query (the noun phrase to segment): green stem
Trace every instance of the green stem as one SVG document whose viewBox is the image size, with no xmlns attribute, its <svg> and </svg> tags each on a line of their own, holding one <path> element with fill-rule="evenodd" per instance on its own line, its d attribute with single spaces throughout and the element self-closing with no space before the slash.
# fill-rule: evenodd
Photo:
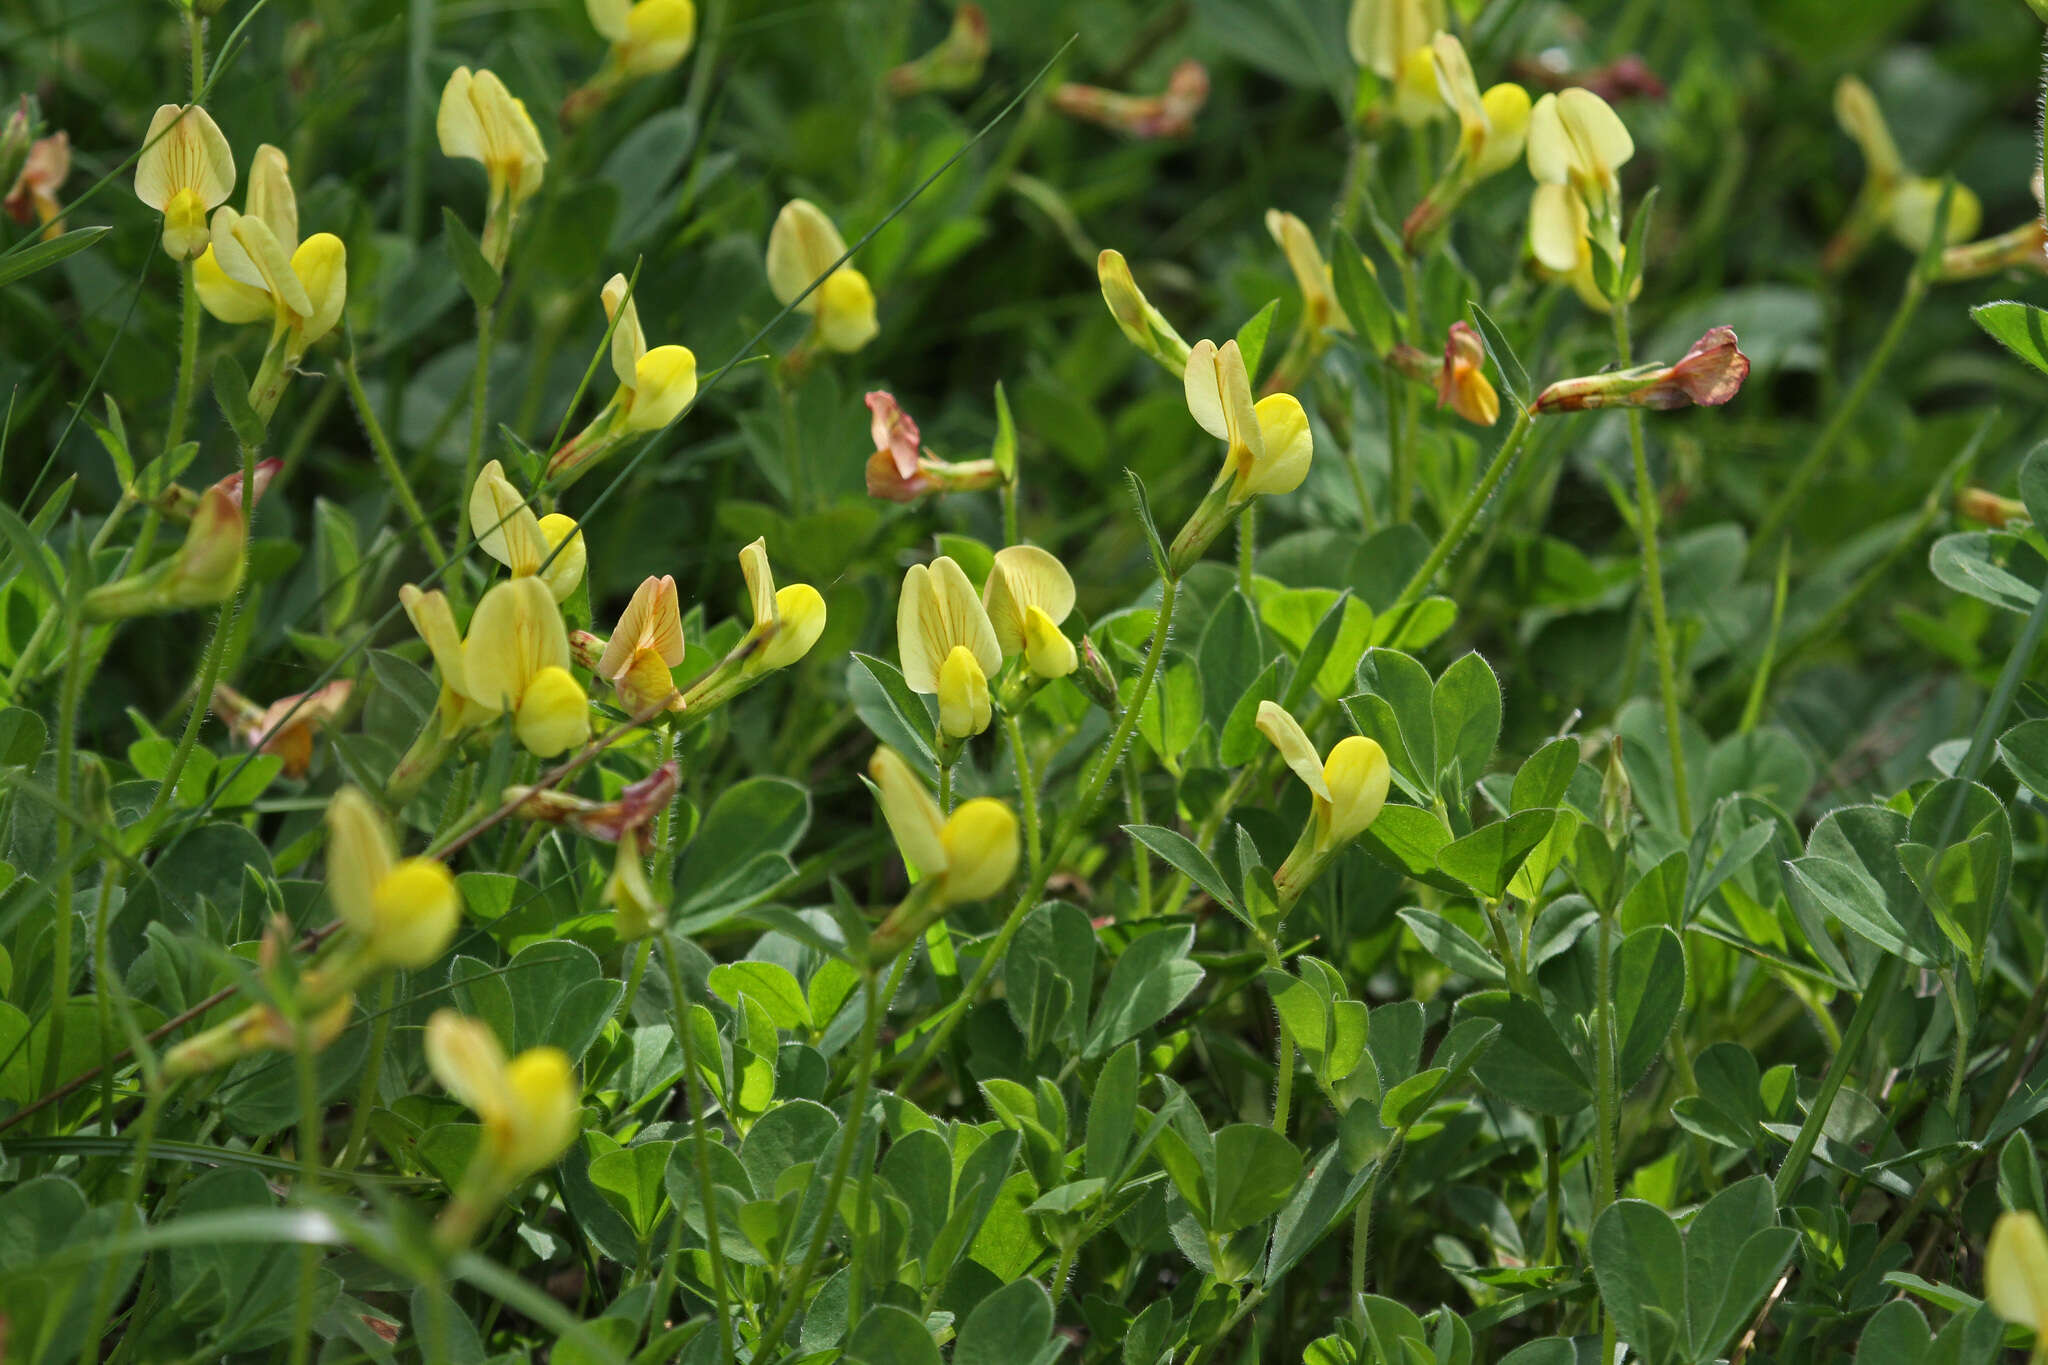
<svg viewBox="0 0 2048 1365">
<path fill-rule="evenodd" d="M 1897 991 L 1904 966 L 1903 959 L 1886 954 L 1874 970 L 1817 1090 L 1814 1101 L 1773 1181 L 1775 1198 L 1780 1205 L 1788 1203 L 1800 1180 L 1826 1118 L 1852 1064 L 1879 1013 Z"/>
<path fill-rule="evenodd" d="M 673 942 L 664 935 L 662 955 L 670 989 L 676 1030 L 682 1045 L 685 1075 L 685 1099 L 689 1109 L 697 1192 L 705 1219 L 707 1251 L 712 1279 L 714 1316 L 720 1343 L 720 1361 L 728 1364 L 734 1359 L 734 1344 L 729 1312 L 715 1187 L 708 1152 L 697 1055 L 685 989 Z M 650 1305 L 650 1317 L 663 1313 L 674 1278 L 684 1220 L 677 1210 L 668 1255 L 664 1256 L 656 1290 Z"/>
<path fill-rule="evenodd" d="M 1927 288 L 1919 270 L 1912 271 L 1889 323 L 1871 357 L 1778 497 L 1774 500 L 1750 543 L 1751 547 L 1774 543 L 1810 485 L 1818 475 L 1888 363 L 1890 356 L 1913 318 Z"/>
<path fill-rule="evenodd" d="M 1532 415 L 1528 409 L 1518 409 L 1516 419 L 1479 480 L 1439 537 L 1428 556 L 1405 586 L 1393 605 L 1393 609 L 1407 607 L 1420 600 L 1471 528 L 1474 521 L 1505 477 L 1525 440 L 1532 422 Z"/>
<path fill-rule="evenodd" d="M 1350 1251 L 1349 1281 L 1351 1302 L 1355 1304 L 1359 1296 L 1364 1292 L 1370 1255 L 1372 1213 L 1378 1186 L 1386 1158 L 1384 1154 L 1368 1179 L 1353 1216 L 1352 1244 Z"/>
<path fill-rule="evenodd" d="M 180 264 L 181 292 L 181 315 L 178 366 L 164 448 L 166 452 L 176 448 L 185 439 L 194 388 L 200 329 L 200 304 L 194 281 L 194 263 L 189 260 Z M 195 61 L 203 61 L 203 57 L 195 55 Z"/>
<path fill-rule="evenodd" d="M 1006 546 L 1013 546 L 1021 543 L 1019 528 L 1018 503 L 1018 491 L 1014 479 L 1001 486 L 1001 503 L 1004 532 L 1004 542 Z"/>
<path fill-rule="evenodd" d="M 295 1195 L 298 1202 L 306 1201 L 316 1189 L 320 1171 L 320 1112 L 313 1046 L 308 1021 L 303 1015 L 297 1021 L 295 1053 L 299 1112 L 300 1180 Z M 299 1247 L 299 1272 L 290 1358 L 291 1365 L 306 1365 L 311 1358 L 311 1341 L 320 1250 L 314 1243 L 306 1242 Z"/>
<path fill-rule="evenodd" d="M 852 1230 L 852 1248 L 849 1254 L 847 1323 L 856 1325 L 862 1317 L 864 1294 L 863 1262 L 865 1257 L 868 1213 L 872 1191 L 873 1163 L 864 1163 L 856 1187 L 853 1212 L 860 1223 Z M 882 1007 L 877 995 L 875 973 L 870 970 L 863 973 L 865 1008 L 869 1018 L 880 1019 Z M 908 960 L 906 954 L 898 960 Z"/>
<path fill-rule="evenodd" d="M 53 926 L 49 1033 L 41 1085 L 46 1093 L 59 1083 L 64 1026 L 71 979 L 72 942 L 74 926 L 72 857 L 73 821 L 68 816 L 57 819 L 56 854 L 60 872 L 56 889 Z M 72 810 L 75 784 L 77 718 L 83 684 L 83 606 L 75 589 L 66 605 L 66 657 L 60 689 L 56 786 L 58 804 L 64 812 Z M 50 1112 L 53 1126 L 59 1123 L 57 1107 Z"/>
<path fill-rule="evenodd" d="M 94 989 L 99 1036 L 99 1066 L 102 1080 L 100 1108 L 100 1128 L 103 1136 L 112 1137 L 115 1082 L 112 1061 L 112 1040 L 114 1036 L 114 1013 L 109 991 L 112 974 L 110 947 L 111 897 L 119 882 L 117 859 L 109 858 L 102 862 L 101 879 L 94 917 L 93 963 Z"/>
<path fill-rule="evenodd" d="M 481 467 L 488 402 L 490 368 L 493 345 L 494 309 L 488 305 L 477 310 L 478 339 L 473 383 L 471 416 L 468 448 L 461 494 L 466 499 Z"/>
<path fill-rule="evenodd" d="M 778 1312 L 759 1338 L 755 1358 L 764 1362 L 773 1360 L 777 1344 L 802 1303 L 802 1297 L 820 1262 L 839 1207 L 839 1200 L 864 1123 L 867 1097 L 872 1083 L 880 1014 L 872 982 L 873 969 L 867 969 L 867 1011 L 855 1061 L 856 1078 L 819 1221 L 793 1284 L 784 1291 Z"/>
<path fill-rule="evenodd" d="M 196 104 L 200 101 L 205 85 L 205 19 L 194 6 L 187 9 L 187 20 L 191 93 L 191 102 Z"/>
<path fill-rule="evenodd" d="M 395 1008 L 396 974 L 387 972 L 380 983 L 376 1009 L 371 1021 L 370 1045 L 362 1084 L 351 1116 L 349 1129 L 336 1163 L 337 1170 L 351 1171 L 361 1159 L 367 1145 L 369 1114 L 377 1103 L 381 1072 Z"/>
<path fill-rule="evenodd" d="M 1964 1083 L 1967 1075 L 1971 1032 L 1958 991 L 1954 972 L 1944 971 L 1941 976 L 1951 1004 L 1956 1030 L 1955 1056 L 1947 1092 L 1947 1107 L 1957 1132 L 1969 1131 L 1960 1114 Z"/>
<path fill-rule="evenodd" d="M 1545 1208 L 1543 1264 L 1551 1266 L 1558 1265 L 1561 1254 L 1561 1209 L 1562 1199 L 1561 1182 L 1562 1144 L 1558 1119 L 1545 1116 L 1542 1125 L 1545 1154 Z"/>
<path fill-rule="evenodd" d="M 1254 502 L 1247 505 L 1241 515 L 1238 526 L 1238 567 L 1237 578 L 1238 588 L 1247 601 L 1251 601 L 1256 548 L 1256 520 L 1257 506 Z"/>
<path fill-rule="evenodd" d="M 1036 785 L 1022 731 L 1021 722 L 1013 711 L 1005 710 L 1003 717 L 1004 728 L 1011 750 L 1017 779 L 1025 845 L 1027 880 L 1035 880 L 1039 874 L 1042 858 Z"/>
<path fill-rule="evenodd" d="M 1595 1177 L 1591 1214 L 1596 1218 L 1614 1201 L 1616 1184 L 1615 1153 L 1617 1095 L 1615 1047 L 1613 1028 L 1612 917 L 1604 912 L 1599 918 L 1596 951 L 1594 1012 L 1596 1104 Z"/>
<path fill-rule="evenodd" d="M 935 1021 L 933 1029 L 900 1078 L 899 1089 L 906 1089 L 939 1053 L 973 1001 L 1000 965 L 1008 946 L 1042 893 L 1045 883 L 1074 836 L 1094 812 L 1112 769 L 1119 763 L 1133 735 L 1140 712 L 1159 671 L 1169 635 L 1178 582 L 1163 578 L 1161 599 L 1145 663 L 1109 743 L 1086 778 L 1077 797 L 1050 844 L 1047 857 L 1011 909 L 997 935 L 985 951 L 965 988 Z"/>
<path fill-rule="evenodd" d="M 393 492 L 434 568 L 438 571 L 446 566 L 447 556 L 432 528 L 431 520 L 419 501 L 382 425 L 376 417 L 363 389 L 358 372 L 352 344 L 343 357 L 342 372 L 349 397 Z"/>
<path fill-rule="evenodd" d="M 937 764 L 938 782 L 937 800 L 942 815 L 949 815 L 952 810 L 952 763 L 942 760 Z"/>
<path fill-rule="evenodd" d="M 119 1208 L 114 1237 L 118 1239 L 128 1235 L 130 1219 L 137 1215 L 150 1163 L 150 1153 L 158 1121 L 167 1093 L 156 1081 L 152 1063 L 145 1062 L 145 1073 L 148 1084 L 134 1148 L 128 1158 L 126 1186 Z M 81 1339 L 80 1365 L 91 1365 L 100 1360 L 104 1342 L 104 1329 L 114 1306 L 114 1291 L 120 1280 L 109 1273 L 102 1277 L 89 1322 L 89 1329 Z M 134 1341 L 136 1335 L 131 1333 L 123 1338 L 123 1344 Z"/>
<path fill-rule="evenodd" d="M 1660 689 L 1674 789 L 1674 803 L 1681 833 L 1689 838 L 1694 827 L 1679 704 L 1674 642 L 1667 611 L 1659 551 L 1659 510 L 1657 493 L 1649 474 L 1641 409 L 1629 408 L 1627 415 L 1638 504 L 1638 526 L 1644 581 L 1650 605 Z M 1615 340 L 1621 366 L 1626 369 L 1633 361 L 1626 300 L 1616 303 L 1612 314 Z"/>
<path fill-rule="evenodd" d="M 1152 872 L 1149 851 L 1134 842 L 1132 847 L 1135 890 L 1135 902 L 1132 919 L 1149 918 L 1152 902 Z M 1130 822 L 1137 825 L 1148 824 L 1143 797 L 1142 777 L 1135 762 L 1129 762 L 1123 768 L 1126 800 Z"/>
</svg>

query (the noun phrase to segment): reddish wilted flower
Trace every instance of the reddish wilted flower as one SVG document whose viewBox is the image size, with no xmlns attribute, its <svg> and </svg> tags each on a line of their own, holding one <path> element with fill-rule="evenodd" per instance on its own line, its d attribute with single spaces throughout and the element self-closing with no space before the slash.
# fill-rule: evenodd
<svg viewBox="0 0 2048 1365">
<path fill-rule="evenodd" d="M 34 142 L 4 201 L 4 209 L 16 222 L 26 225 L 39 220 L 45 225 L 45 239 L 61 234 L 62 225 L 58 218 L 60 207 L 57 193 L 71 172 L 71 156 L 68 134 L 60 131 Z"/>
<path fill-rule="evenodd" d="M 1955 510 L 1957 514 L 1986 524 L 1996 529 L 2004 529 L 2012 519 L 2030 520 L 2025 504 L 2018 500 L 2000 496 L 1980 487 L 1966 487 L 1955 495 Z"/>
<path fill-rule="evenodd" d="M 648 776 L 624 787 L 617 798 L 601 803 L 550 788 L 512 787 L 506 790 L 507 799 L 519 801 L 515 813 L 523 818 L 563 824 L 584 835 L 611 844 L 649 825 L 672 800 L 679 785 L 680 763 L 670 759 L 653 770 Z"/>
<path fill-rule="evenodd" d="M 937 46 L 915 59 L 891 69 L 885 80 L 891 95 L 905 97 L 927 91 L 956 91 L 972 86 L 980 79 L 991 46 L 987 18 L 981 7 L 971 2 L 959 5 L 948 34 Z"/>
<path fill-rule="evenodd" d="M 1492 426 L 1499 415 L 1499 397 L 1485 374 L 1486 352 L 1481 338 L 1470 324 L 1460 321 L 1449 328 L 1442 367 L 1435 380 L 1439 407 L 1448 407 L 1461 418 L 1480 426 Z"/>
<path fill-rule="evenodd" d="M 875 448 L 866 463 L 866 484 L 869 495 L 907 505 L 935 493 L 973 491 L 998 485 L 1003 479 L 993 460 L 948 461 L 924 454 L 918 425 L 887 391 L 871 391 L 864 397 L 871 414 L 871 435 Z"/>
<path fill-rule="evenodd" d="M 303 778 L 310 766 L 314 734 L 340 713 L 351 695 L 353 683 L 338 679 L 310 692 L 284 697 L 264 708 L 224 683 L 216 684 L 211 707 L 236 738 L 248 748 L 282 758 L 286 777 Z"/>
<path fill-rule="evenodd" d="M 1539 395 L 1533 407 L 1537 413 L 1569 412 L 1614 407 L 1633 407 L 1666 410 L 1694 405 L 1711 406 L 1728 403 L 1739 391 L 1750 370 L 1750 361 L 1739 349 L 1733 328 L 1719 326 L 1709 329 L 1678 363 L 1666 366 L 1647 365 L 1612 373 L 1569 379 L 1552 384 Z"/>
<path fill-rule="evenodd" d="M 1191 132 L 1194 118 L 1207 100 L 1210 82 L 1205 66 L 1189 59 L 1176 66 L 1162 95 L 1138 96 L 1077 83 L 1066 83 L 1054 90 L 1053 103 L 1061 112 L 1145 139 L 1178 138 Z"/>
</svg>

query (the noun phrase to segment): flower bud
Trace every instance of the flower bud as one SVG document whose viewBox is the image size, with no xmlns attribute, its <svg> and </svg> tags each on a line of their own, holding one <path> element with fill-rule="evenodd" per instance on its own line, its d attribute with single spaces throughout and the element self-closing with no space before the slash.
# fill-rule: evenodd
<svg viewBox="0 0 2048 1365">
<path fill-rule="evenodd" d="M 669 906 L 655 894 L 647 878 L 635 835 L 628 831 L 619 841 L 613 871 L 603 890 L 602 903 L 615 909 L 617 937 L 623 942 L 639 940 L 659 931 L 667 924 Z"/>
<path fill-rule="evenodd" d="M 1105 249 L 1098 255 L 1098 273 L 1102 294 L 1119 328 L 1130 341 L 1177 376 L 1185 371 L 1190 347 L 1150 302 L 1138 286 L 1123 255 L 1112 249 Z"/>
<path fill-rule="evenodd" d="M 1107 661 L 1095 645 L 1092 635 L 1083 635 L 1079 651 L 1079 667 L 1073 675 L 1075 681 L 1094 704 L 1101 707 L 1113 717 L 1119 712 L 1119 701 L 1115 677 Z"/>
<path fill-rule="evenodd" d="M 19 98 L 15 108 L 0 125 L 0 182 L 12 183 L 25 163 L 35 136 L 35 122 L 28 97 L 24 95 Z"/>
<path fill-rule="evenodd" d="M 950 30 L 942 42 L 918 58 L 891 69 L 885 80 L 891 94 L 900 98 L 923 92 L 959 91 L 975 84 L 981 77 L 991 47 L 986 16 L 979 5 L 967 0 L 956 8 Z"/>
<path fill-rule="evenodd" d="M 1958 515 L 1982 522 L 1996 529 L 2004 529 L 2011 521 L 2032 519 L 2023 502 L 2000 496 L 1978 487 L 1967 487 L 1956 493 L 1955 508 Z"/>
<path fill-rule="evenodd" d="M 1138 96 L 1078 83 L 1065 83 L 1053 90 L 1052 103 L 1060 112 L 1143 140 L 1181 138 L 1192 132 L 1193 120 L 1208 98 L 1210 81 L 1205 65 L 1188 59 L 1176 66 L 1163 93 L 1155 96 Z"/>
</svg>

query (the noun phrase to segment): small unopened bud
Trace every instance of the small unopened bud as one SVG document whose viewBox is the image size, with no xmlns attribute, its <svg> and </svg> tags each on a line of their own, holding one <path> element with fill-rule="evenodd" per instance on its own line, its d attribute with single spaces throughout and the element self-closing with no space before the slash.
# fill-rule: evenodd
<svg viewBox="0 0 2048 1365">
<path fill-rule="evenodd" d="M 668 921 L 668 905 L 655 892 L 647 877 L 635 834 L 629 832 L 619 840 L 613 873 L 605 885 L 602 900 L 616 911 L 616 934 L 622 942 L 639 940 L 660 931 Z"/>
<path fill-rule="evenodd" d="M 1726 403 L 1736 396 L 1749 373 L 1750 361 L 1739 349 L 1733 328 L 1721 326 L 1709 329 L 1678 363 L 1666 366 L 1648 365 L 1618 372 L 1563 380 L 1549 386 L 1538 397 L 1533 407 L 1538 414 L 1625 407 L 1667 410 L 1693 405 L 1712 406 Z"/>
<path fill-rule="evenodd" d="M 1603 826 L 1611 838 L 1617 838 L 1627 831 L 1632 811 L 1632 787 L 1622 757 L 1622 741 L 1617 735 L 1610 746 L 1608 765 L 1603 780 L 1600 799 Z"/>
<path fill-rule="evenodd" d="M 1094 704 L 1115 715 L 1119 708 L 1116 680 L 1108 662 L 1096 646 L 1091 635 L 1083 635 L 1079 648 L 1079 666 L 1070 676 Z"/>
<path fill-rule="evenodd" d="M 23 95 L 0 127 L 0 182 L 12 183 L 24 165 L 34 138 L 34 122 L 28 97 Z"/>
<path fill-rule="evenodd" d="M 1450 325 L 1443 362 L 1435 382 L 1439 407 L 1448 407 L 1461 418 L 1480 426 L 1493 426 L 1499 417 L 1499 398 L 1485 374 L 1486 351 L 1480 336 L 1470 324 L 1461 321 Z"/>
<path fill-rule="evenodd" d="M 1114 249 L 1105 249 L 1098 255 L 1098 276 L 1102 294 L 1119 328 L 1130 341 L 1178 377 L 1184 373 L 1191 348 L 1139 288 L 1124 256 Z"/>
<path fill-rule="evenodd" d="M 981 77 L 991 47 L 987 18 L 981 7 L 970 0 L 957 8 L 950 31 L 942 42 L 918 58 L 890 70 L 885 82 L 892 96 L 905 97 L 922 92 L 958 91 L 974 85 Z"/>
<path fill-rule="evenodd" d="M 1 206 L 18 223 L 25 225 L 38 222 L 46 225 L 45 238 L 54 237 L 62 231 L 58 193 L 71 171 L 71 151 L 67 132 L 61 131 L 32 143 L 21 163 Z M 0 147 L 0 168 L 12 161 L 4 147 Z"/>
<path fill-rule="evenodd" d="M 2025 504 L 2018 500 L 1999 496 L 1983 488 L 1967 487 L 1956 493 L 1955 508 L 1957 514 L 1986 524 L 1994 528 L 2003 529 L 2013 520 L 2031 520 Z"/>
</svg>

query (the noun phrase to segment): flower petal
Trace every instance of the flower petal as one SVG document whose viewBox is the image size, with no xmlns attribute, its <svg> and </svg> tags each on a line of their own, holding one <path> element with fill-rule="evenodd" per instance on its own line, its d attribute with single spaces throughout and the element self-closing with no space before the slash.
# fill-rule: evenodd
<svg viewBox="0 0 2048 1365">
<path fill-rule="evenodd" d="M 1023 650 L 1027 645 L 1026 616 L 1029 608 L 1037 607 L 1056 625 L 1072 612 L 1076 594 L 1071 576 L 1057 557 L 1037 546 L 1015 545 L 997 552 L 983 596 L 985 608 L 1001 652 L 1007 657 Z"/>
<path fill-rule="evenodd" d="M 904 859 L 915 877 L 941 875 L 949 865 L 943 837 L 944 818 L 934 798 L 895 750 L 878 747 L 869 764 L 869 777 L 877 789 L 884 816 Z"/>
<path fill-rule="evenodd" d="M 1290 713 L 1272 701 L 1261 701 L 1254 725 L 1277 749 L 1288 766 L 1310 789 L 1316 796 L 1326 801 L 1332 798 L 1325 776 L 1323 762 L 1300 725 Z"/>
</svg>

